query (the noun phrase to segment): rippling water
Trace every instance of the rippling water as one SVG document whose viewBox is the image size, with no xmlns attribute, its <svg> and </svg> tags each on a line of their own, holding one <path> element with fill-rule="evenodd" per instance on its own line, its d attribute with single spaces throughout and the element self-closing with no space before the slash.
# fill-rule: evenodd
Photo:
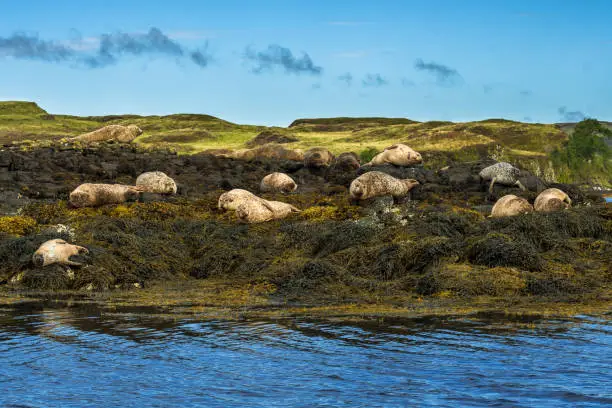
<svg viewBox="0 0 612 408">
<path fill-rule="evenodd" d="M 585 317 L 564 321 L 533 321 L 528 325 L 503 323 L 494 319 L 428 319 L 336 324 L 299 320 L 244 322 L 177 320 L 142 313 L 110 313 L 93 307 L 63 308 L 38 304 L 0 310 L 0 405 L 17 407 L 84 406 L 220 406 L 369 406 L 537 406 L 563 407 L 612 405 L 612 325 L 610 320 Z"/>
</svg>

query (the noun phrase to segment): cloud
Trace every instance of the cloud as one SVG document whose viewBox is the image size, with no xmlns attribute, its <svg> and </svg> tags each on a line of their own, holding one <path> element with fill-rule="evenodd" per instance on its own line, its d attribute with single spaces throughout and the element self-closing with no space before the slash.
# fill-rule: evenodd
<svg viewBox="0 0 612 408">
<path fill-rule="evenodd" d="M 421 59 L 417 59 L 415 62 L 415 69 L 422 71 L 428 72 L 436 77 L 436 82 L 440 85 L 453 85 L 460 81 L 461 77 L 458 71 L 445 65 L 433 62 L 426 63 Z"/>
<path fill-rule="evenodd" d="M 483 85 L 483 92 L 486 94 L 490 94 L 493 90 L 493 86 L 491 85 Z"/>
<path fill-rule="evenodd" d="M 318 90 L 322 88 L 322 87 L 321 83 L 315 83 L 311 85 L 311 89 L 316 90 Z"/>
<path fill-rule="evenodd" d="M 563 121 L 568 122 L 579 122 L 587 118 L 586 117 L 586 116 L 583 112 L 579 111 L 568 111 L 566 107 L 562 106 L 563 107 L 558 108 L 558 112 L 561 116 Z"/>
<path fill-rule="evenodd" d="M 529 90 L 521 90 L 520 93 L 520 95 L 524 97 L 528 97 L 532 95 L 532 92 Z"/>
<path fill-rule="evenodd" d="M 16 33 L 11 36 L 4 38 L 0 37 L 0 56 L 9 56 L 17 59 L 38 60 L 48 62 L 60 62 L 67 61 L 74 57 L 75 51 L 66 45 L 40 39 L 37 35 L 30 35 L 23 33 Z"/>
<path fill-rule="evenodd" d="M 365 87 L 380 87 L 384 86 L 388 84 L 388 81 L 379 74 L 367 74 L 365 78 L 362 81 L 362 85 Z"/>
<path fill-rule="evenodd" d="M 337 79 L 346 83 L 346 85 L 350 87 L 352 85 L 353 77 L 349 72 L 346 73 L 337 77 Z"/>
<path fill-rule="evenodd" d="M 201 67 L 206 67 L 213 58 L 207 51 L 208 43 L 203 49 L 195 50 L 188 50 L 165 34 L 159 29 L 154 27 L 145 33 L 128 33 L 118 32 L 110 34 L 104 34 L 99 37 L 76 38 L 70 41 L 58 42 L 43 40 L 37 36 L 18 33 L 6 38 L 0 37 L 0 56 L 4 55 L 19 59 L 40 60 L 40 61 L 60 63 L 66 62 L 90 68 L 101 68 L 118 63 L 122 58 L 133 56 L 155 55 L 179 59 L 187 57 L 193 63 Z"/>
<path fill-rule="evenodd" d="M 252 69 L 253 73 L 258 74 L 271 70 L 276 66 L 284 68 L 285 72 L 289 74 L 294 74 L 298 75 L 304 73 L 314 75 L 321 75 L 323 68 L 314 64 L 309 55 L 305 53 L 299 58 L 293 55 L 290 49 L 274 44 L 270 44 L 266 50 L 257 52 L 247 47 L 244 56 L 245 59 L 253 62 L 257 65 Z"/>
<path fill-rule="evenodd" d="M 526 122 L 531 122 L 534 120 L 529 116 L 525 116 L 524 118 L 523 116 L 523 121 Z"/>
</svg>

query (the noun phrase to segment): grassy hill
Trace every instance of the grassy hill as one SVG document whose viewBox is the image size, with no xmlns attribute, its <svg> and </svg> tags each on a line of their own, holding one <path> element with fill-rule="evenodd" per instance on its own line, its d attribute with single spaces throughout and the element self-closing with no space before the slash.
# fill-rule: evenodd
<svg viewBox="0 0 612 408">
<path fill-rule="evenodd" d="M 136 124 L 145 132 L 134 142 L 147 146 L 169 146 L 184 154 L 195 153 L 209 149 L 237 149 L 246 148 L 247 143 L 265 129 L 294 137 L 297 141 L 285 145 L 290 148 L 306 149 L 315 146 L 325 146 L 333 152 L 353 151 L 357 153 L 380 151 L 385 147 L 398 142 L 406 143 L 422 153 L 429 167 L 438 168 L 446 165 L 451 161 L 470 161 L 486 157 L 513 162 L 544 178 L 570 182 L 571 175 L 556 173 L 548 157 L 549 152 L 565 143 L 574 124 L 536 124 L 497 119 L 460 123 L 439 121 L 419 122 L 404 118 L 338 118 L 298 119 L 285 128 L 235 124 L 209 115 L 189 114 L 179 114 L 160 116 L 119 115 L 82 117 L 50 114 L 32 102 L 12 102 L 0 102 L 0 144 L 7 144 L 27 140 L 55 140 L 88 132 L 109 124 Z M 612 176 L 604 174 L 595 176 L 596 181 L 606 185 L 612 184 Z"/>
</svg>

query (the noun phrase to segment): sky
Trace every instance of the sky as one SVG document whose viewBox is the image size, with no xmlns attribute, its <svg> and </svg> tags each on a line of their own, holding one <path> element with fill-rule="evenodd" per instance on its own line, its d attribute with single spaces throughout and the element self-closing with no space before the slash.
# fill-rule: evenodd
<svg viewBox="0 0 612 408">
<path fill-rule="evenodd" d="M 49 112 L 79 115 L 205 113 L 237 123 L 286 126 L 294 119 L 308 117 L 364 116 L 405 117 L 420 121 L 434 120 L 467 121 L 497 118 L 544 123 L 575 121 L 588 117 L 612 121 L 612 1 L 606 0 L 413 0 L 326 0 L 235 0 L 213 1 L 177 0 L 170 2 L 101 0 L 81 1 L 0 1 L 0 100 L 33 100 Z"/>
</svg>

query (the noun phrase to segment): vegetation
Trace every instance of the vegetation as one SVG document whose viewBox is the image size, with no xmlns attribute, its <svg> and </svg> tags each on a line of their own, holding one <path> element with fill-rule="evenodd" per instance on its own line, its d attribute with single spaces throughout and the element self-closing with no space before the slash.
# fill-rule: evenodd
<svg viewBox="0 0 612 408">
<path fill-rule="evenodd" d="M 551 156 L 558 167 L 570 174 L 579 181 L 587 183 L 597 183 L 607 185 L 612 184 L 612 149 L 609 144 L 612 143 L 612 131 L 605 125 L 593 119 L 586 119 L 577 124 L 567 142 L 560 148 L 556 149 L 552 152 Z"/>
</svg>

